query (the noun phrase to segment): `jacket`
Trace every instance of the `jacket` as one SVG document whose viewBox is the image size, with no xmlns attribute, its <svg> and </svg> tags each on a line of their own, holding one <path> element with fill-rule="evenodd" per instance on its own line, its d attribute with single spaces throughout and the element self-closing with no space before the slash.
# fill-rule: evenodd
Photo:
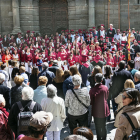
<svg viewBox="0 0 140 140">
<path fill-rule="evenodd" d="M 15 103 L 22 100 L 22 91 L 23 87 L 19 85 L 17 85 L 11 88 L 11 106 Z"/>
<path fill-rule="evenodd" d="M 57 64 L 53 64 L 52 66 L 47 69 L 52 72 L 56 75 L 56 70 L 60 68 L 59 67 Z"/>
<path fill-rule="evenodd" d="M 3 113 L 3 109 L 0 109 L 0 140 L 14 140 L 14 135 L 9 126 L 8 125 L 8 117 L 5 113 L 4 111 Z"/>
<path fill-rule="evenodd" d="M 47 97 L 47 90 L 46 86 L 42 85 L 40 86 L 38 86 L 37 89 L 34 90 L 34 95 L 33 100 L 38 103 L 41 104 L 41 101 L 42 99 Z"/>
<path fill-rule="evenodd" d="M 44 69 L 40 74 L 39 72 L 38 78 L 41 76 L 46 76 L 48 79 L 48 84 L 47 82 L 46 87 L 50 84 L 52 84 L 52 79 L 56 78 L 55 77 L 55 74 L 47 69 Z"/>
<path fill-rule="evenodd" d="M 110 112 L 107 101 L 109 94 L 109 92 L 107 86 L 100 84 L 96 84 L 95 87 L 91 88 L 90 93 L 89 91 L 91 101 L 92 109 L 92 116 L 98 118 L 104 118 L 109 116 L 110 114 Z"/>
<path fill-rule="evenodd" d="M 129 79 L 133 80 L 133 77 L 130 72 L 123 69 L 120 69 L 116 71 L 116 73 L 115 71 L 113 76 L 112 79 L 112 85 L 109 90 L 109 95 L 110 93 L 109 98 L 111 99 L 116 98 L 114 97 L 118 96 L 119 93 L 122 92 L 123 88 L 124 88 L 124 84 L 127 79 Z"/>
<path fill-rule="evenodd" d="M 62 98 L 63 99 L 64 99 L 63 88 L 63 82 L 59 83 L 57 83 L 53 80 L 52 84 L 57 88 L 57 96 Z"/>
<path fill-rule="evenodd" d="M 54 116 L 52 122 L 51 121 L 51 125 L 50 128 L 46 131 L 60 131 L 63 127 L 63 122 L 64 122 L 66 117 L 65 113 L 65 109 L 64 100 L 56 95 L 54 96 L 56 97 L 50 98 L 46 98 L 42 99 L 41 104 L 43 111 L 47 112 L 51 112 L 53 115 Z"/>
<path fill-rule="evenodd" d="M 88 80 L 90 83 L 91 88 L 94 87 L 96 82 L 95 81 L 95 77 L 90 75 L 88 78 Z M 105 78 L 103 78 L 102 84 L 105 85 Z"/>
<path fill-rule="evenodd" d="M 63 92 L 65 97 L 67 90 L 72 89 L 74 87 L 72 81 L 72 76 L 69 76 L 63 83 Z"/>
<path fill-rule="evenodd" d="M 140 81 L 136 82 L 135 83 L 135 89 L 137 89 L 140 93 Z"/>
<path fill-rule="evenodd" d="M 17 125 L 17 117 L 20 111 L 16 102 L 15 105 L 14 103 L 10 111 L 8 119 L 8 124 L 12 130 L 15 134 L 15 137 L 17 137 L 17 128 L 18 130 Z M 24 109 L 25 106 L 24 112 L 25 111 L 29 111 L 29 108 L 31 104 L 31 100 L 22 100 L 21 103 Z M 33 109 L 33 113 L 36 113 L 38 111 L 42 111 L 41 105 L 37 103 L 36 103 Z"/>
<path fill-rule="evenodd" d="M 37 85 L 37 80 L 38 76 L 36 75 L 31 74 L 29 80 L 30 84 L 30 88 L 31 87 L 35 90 L 36 89 L 38 84 Z"/>
<path fill-rule="evenodd" d="M 6 103 L 5 107 L 7 111 L 9 111 L 11 106 L 10 95 L 10 88 L 7 87 L 1 84 L 0 85 L 0 94 L 2 94 L 5 99 Z"/>
<path fill-rule="evenodd" d="M 102 68 L 106 63 L 105 58 L 104 61 L 100 61 L 97 63 L 94 61 L 91 62 L 91 63 L 93 66 L 94 68 L 97 64 L 98 65 Z"/>
<path fill-rule="evenodd" d="M 116 131 L 116 132 L 114 140 L 123 140 L 124 136 L 127 135 L 127 138 L 132 132 L 132 128 L 126 117 L 122 114 L 121 115 L 119 121 L 119 125 Z M 135 127 L 135 128 L 139 128 L 140 126 L 140 105 L 134 106 L 134 105 L 132 106 L 126 106 L 123 108 L 123 112 L 126 112 L 128 114 L 132 121 Z"/>
<path fill-rule="evenodd" d="M 115 98 L 115 101 L 118 104 L 117 112 L 118 110 L 120 110 L 117 114 L 115 119 L 115 122 L 114 125 L 116 127 L 120 126 L 118 124 L 119 124 L 119 118 L 120 118 L 120 116 L 122 113 L 123 112 L 123 109 L 121 109 L 123 106 L 122 94 L 121 93 Z M 121 109 L 121 110 L 120 109 Z"/>
<path fill-rule="evenodd" d="M 68 90 L 66 94 L 65 101 L 65 106 L 68 107 L 68 113 L 73 116 L 80 116 L 85 114 L 86 112 L 87 114 L 87 108 L 86 108 L 78 101 L 76 97 L 72 91 L 73 90 Z M 90 99 L 89 92 L 86 87 L 82 88 L 76 89 L 75 90 L 74 89 L 75 93 L 81 101 L 83 103 L 87 106 L 91 105 L 90 104 Z"/>
</svg>

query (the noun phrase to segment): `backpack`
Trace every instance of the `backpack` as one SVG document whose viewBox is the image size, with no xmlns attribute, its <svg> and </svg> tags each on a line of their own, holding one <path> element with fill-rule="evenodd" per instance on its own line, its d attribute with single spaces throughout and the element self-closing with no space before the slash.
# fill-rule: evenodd
<svg viewBox="0 0 140 140">
<path fill-rule="evenodd" d="M 131 119 L 128 115 L 127 113 L 122 113 L 127 119 L 131 126 L 133 130 L 132 129 L 132 133 L 128 138 L 128 139 L 133 140 L 140 140 L 140 128 L 135 128 L 135 127 Z"/>
<path fill-rule="evenodd" d="M 30 107 L 29 106 L 29 111 L 25 111 L 24 113 L 24 109 L 28 104 L 23 108 L 22 103 L 21 105 L 21 101 L 20 101 L 18 102 L 17 103 L 18 107 L 20 111 L 17 117 L 17 135 L 24 134 L 24 135 L 28 135 L 28 128 L 30 121 L 31 116 L 32 118 L 33 113 L 34 112 L 32 112 L 34 107 L 36 103 L 37 102 L 32 101 Z"/>
</svg>

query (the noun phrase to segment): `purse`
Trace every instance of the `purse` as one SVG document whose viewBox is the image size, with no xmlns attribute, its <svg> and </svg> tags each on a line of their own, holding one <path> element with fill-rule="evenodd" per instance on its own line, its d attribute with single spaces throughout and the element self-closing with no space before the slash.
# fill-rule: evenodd
<svg viewBox="0 0 140 140">
<path fill-rule="evenodd" d="M 73 93 L 79 102 L 87 109 L 88 117 L 88 126 L 89 128 L 92 120 L 92 113 L 91 115 L 92 109 L 92 105 L 88 106 L 85 105 L 78 97 L 73 89 L 71 89 Z"/>
</svg>

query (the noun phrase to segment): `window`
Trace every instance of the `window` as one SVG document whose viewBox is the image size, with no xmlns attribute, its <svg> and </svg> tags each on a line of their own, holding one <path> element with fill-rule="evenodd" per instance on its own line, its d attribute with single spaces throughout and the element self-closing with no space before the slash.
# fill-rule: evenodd
<svg viewBox="0 0 140 140">
<path fill-rule="evenodd" d="M 140 4 L 140 0 L 137 0 L 137 4 Z"/>
</svg>

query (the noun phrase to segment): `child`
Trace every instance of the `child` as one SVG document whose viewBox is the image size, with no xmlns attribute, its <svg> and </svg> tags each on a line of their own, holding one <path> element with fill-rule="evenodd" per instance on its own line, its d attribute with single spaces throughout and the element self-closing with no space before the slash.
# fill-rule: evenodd
<svg viewBox="0 0 140 140">
<path fill-rule="evenodd" d="M 140 53 L 137 53 L 135 59 L 134 58 L 135 64 L 135 69 L 139 70 L 140 66 Z"/>
<path fill-rule="evenodd" d="M 42 59 L 42 55 L 39 55 L 39 59 L 37 61 L 37 65 L 40 72 L 42 72 L 42 63 L 43 63 Z"/>
<path fill-rule="evenodd" d="M 58 64 L 59 68 L 62 68 L 62 64 L 61 57 L 58 57 Z"/>
<path fill-rule="evenodd" d="M 64 72 L 66 70 L 68 70 L 68 68 L 67 61 L 64 61 L 63 68 Z"/>
</svg>

